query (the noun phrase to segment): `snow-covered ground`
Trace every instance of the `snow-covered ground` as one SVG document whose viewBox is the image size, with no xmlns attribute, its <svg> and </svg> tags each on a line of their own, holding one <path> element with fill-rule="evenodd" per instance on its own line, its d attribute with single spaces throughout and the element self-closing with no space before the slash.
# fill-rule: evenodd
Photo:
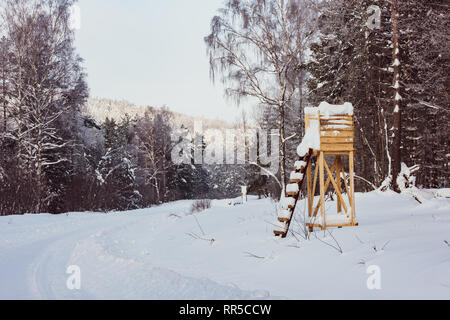
<svg viewBox="0 0 450 320">
<path fill-rule="evenodd" d="M 356 201 L 359 227 L 330 230 L 333 235 L 319 231 L 308 240 L 303 239 L 301 233 L 284 239 L 275 238 L 272 232 L 276 217 L 276 204 L 268 200 L 250 199 L 249 203 L 230 207 L 227 201 L 214 201 L 212 209 L 190 216 L 191 201 L 181 201 L 149 209 L 107 214 L 95 213 L 73 213 L 58 216 L 44 215 L 11 216 L 0 218 L 0 299 L 269 299 L 315 299 L 320 298 L 343 299 L 450 299 L 450 199 L 430 196 L 424 204 L 420 204 L 409 196 L 375 192 L 366 194 L 357 194 Z M 66 273 L 68 266 L 79 266 L 81 273 L 81 290 L 69 290 L 66 283 L 71 275 Z M 379 270 L 381 290 L 368 290 L 368 271 Z M 297 217 L 304 208 L 304 202 L 300 202 Z M 333 202 L 326 205 L 333 208 Z M 299 223 L 294 229 L 300 230 Z"/>
</svg>

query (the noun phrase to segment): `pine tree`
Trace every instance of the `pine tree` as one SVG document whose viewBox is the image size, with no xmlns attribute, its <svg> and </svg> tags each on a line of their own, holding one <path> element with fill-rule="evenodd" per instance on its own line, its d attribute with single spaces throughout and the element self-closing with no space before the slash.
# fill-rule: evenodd
<svg viewBox="0 0 450 320">
<path fill-rule="evenodd" d="M 308 82 L 310 103 L 317 105 L 322 101 L 339 104 L 347 101 L 352 103 L 355 107 L 356 129 L 356 163 L 357 175 L 364 177 L 377 185 L 381 184 L 384 179 L 390 175 L 392 166 L 391 155 L 392 134 L 391 133 L 393 108 L 390 107 L 393 95 L 391 34 L 390 23 L 391 13 L 386 0 L 372 1 L 335 0 L 325 4 L 324 13 L 321 17 L 319 41 L 311 46 L 312 58 L 308 65 L 308 70 L 312 76 Z M 378 28 L 370 28 L 366 23 L 370 18 L 367 8 L 371 5 L 377 5 L 381 11 L 381 20 Z M 366 189 L 369 185 L 358 183 L 358 187 Z"/>
<path fill-rule="evenodd" d="M 130 125 L 130 120 L 126 117 L 121 123 L 116 124 L 114 120 L 107 119 L 103 126 L 105 141 L 105 152 L 100 161 L 96 170 L 97 180 L 100 187 L 100 208 L 106 211 L 111 210 L 122 210 L 135 209 L 140 207 L 142 197 L 138 190 L 135 172 L 137 166 L 133 162 L 134 158 L 130 149 L 129 140 L 131 136 L 129 129 Z"/>
<path fill-rule="evenodd" d="M 447 178 L 449 170 L 448 152 L 449 144 L 448 140 L 450 104 L 450 95 L 448 90 L 450 70 L 450 37 L 447 31 L 450 27 L 450 14 L 447 1 L 436 0 L 432 1 L 407 0 L 399 2 L 399 16 L 401 59 L 402 64 L 401 73 L 403 91 L 402 95 L 403 115 L 403 137 L 402 141 L 403 161 L 409 166 L 419 165 L 420 169 L 415 173 L 418 186 L 436 188 L 447 187 L 449 182 Z"/>
</svg>

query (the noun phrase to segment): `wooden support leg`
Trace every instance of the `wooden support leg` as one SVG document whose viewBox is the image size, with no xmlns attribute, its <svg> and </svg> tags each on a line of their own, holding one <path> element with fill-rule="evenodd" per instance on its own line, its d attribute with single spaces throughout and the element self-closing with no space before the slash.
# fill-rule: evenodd
<svg viewBox="0 0 450 320">
<path fill-rule="evenodd" d="M 312 161 L 310 161 L 307 168 L 307 184 L 308 204 L 308 213 L 309 217 L 312 217 L 313 209 L 313 204 L 314 196 L 312 193 L 312 175 L 311 177 L 312 171 Z"/>
<path fill-rule="evenodd" d="M 325 206 L 325 182 L 324 165 L 325 159 L 324 152 L 320 152 L 319 160 L 320 190 L 320 200 L 322 224 L 322 230 L 325 230 L 326 228 Z"/>
<path fill-rule="evenodd" d="M 340 195 L 342 193 L 341 186 L 341 173 L 340 175 L 341 169 L 341 160 L 340 156 L 337 156 L 335 161 L 336 165 L 336 177 L 337 181 L 336 181 L 338 189 L 337 191 Z M 341 199 L 338 195 L 337 200 L 337 212 L 340 213 L 342 212 L 342 206 Z"/>
<path fill-rule="evenodd" d="M 352 225 L 355 226 L 356 224 L 355 202 L 355 198 L 354 193 L 355 193 L 354 186 L 354 153 L 352 150 L 349 155 L 349 164 L 350 184 L 350 194 L 351 196 L 350 200 Z"/>
</svg>

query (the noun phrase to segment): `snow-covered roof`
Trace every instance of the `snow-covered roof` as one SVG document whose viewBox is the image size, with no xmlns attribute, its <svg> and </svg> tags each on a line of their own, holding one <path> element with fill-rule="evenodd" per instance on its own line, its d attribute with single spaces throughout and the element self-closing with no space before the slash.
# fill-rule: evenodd
<svg viewBox="0 0 450 320">
<path fill-rule="evenodd" d="M 318 107 L 312 108 L 305 108 L 305 114 L 314 117 L 319 117 L 326 119 L 333 116 L 344 115 L 353 116 L 354 112 L 353 104 L 347 102 L 341 105 L 333 105 L 323 101 Z M 319 127 L 320 127 L 319 119 L 315 118 L 310 119 L 309 125 L 306 129 L 305 135 L 302 141 L 298 147 L 297 152 L 300 157 L 304 157 L 310 149 L 319 150 L 321 144 Z M 346 129 L 350 124 L 346 121 L 335 120 L 335 125 L 327 125 L 329 129 Z"/>
<path fill-rule="evenodd" d="M 311 107 L 305 108 L 305 114 L 316 116 L 318 115 L 318 112 L 320 112 L 320 115 L 325 117 L 329 116 L 342 115 L 348 115 L 352 116 L 354 113 L 354 108 L 352 104 L 352 103 L 347 102 L 343 104 L 339 105 L 333 105 L 326 102 L 322 102 L 317 108 L 313 107 L 314 108 Z"/>
</svg>

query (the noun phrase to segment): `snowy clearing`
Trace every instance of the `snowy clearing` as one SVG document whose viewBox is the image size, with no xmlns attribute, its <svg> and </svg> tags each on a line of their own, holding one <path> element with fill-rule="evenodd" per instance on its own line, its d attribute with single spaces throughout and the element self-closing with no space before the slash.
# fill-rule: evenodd
<svg viewBox="0 0 450 320">
<path fill-rule="evenodd" d="M 283 239 L 275 238 L 272 233 L 277 205 L 269 200 L 259 200 L 251 197 L 245 205 L 229 206 L 227 200 L 213 202 L 212 209 L 190 216 L 192 201 L 180 201 L 153 208 L 119 213 L 73 213 L 58 216 L 42 215 L 0 217 L 0 299 L 323 299 L 450 299 L 450 199 L 442 197 L 431 198 L 421 205 L 409 196 L 374 192 L 366 194 L 357 194 L 356 201 L 359 228 L 330 229 L 332 235 L 319 231 L 307 242 L 299 234 Z M 69 290 L 66 285 L 69 275 L 65 272 L 70 265 L 79 266 L 81 271 L 81 290 Z M 369 290 L 367 285 L 369 266 L 378 266 L 381 273 L 381 290 Z M 306 206 L 303 200 L 298 206 L 296 218 Z M 299 224 L 293 222 L 293 229 L 299 231 Z M 446 193 L 428 192 L 438 196 Z M 327 207 L 333 207 L 334 203 L 328 202 Z"/>
</svg>

